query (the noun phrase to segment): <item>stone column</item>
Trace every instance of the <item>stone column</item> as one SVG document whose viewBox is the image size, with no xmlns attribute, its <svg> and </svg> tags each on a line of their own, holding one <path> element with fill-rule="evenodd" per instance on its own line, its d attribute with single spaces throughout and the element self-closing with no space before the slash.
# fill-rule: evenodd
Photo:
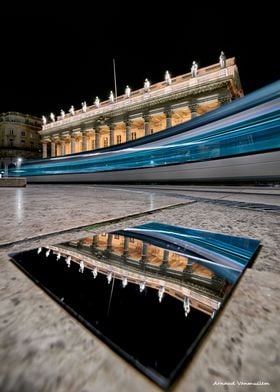
<svg viewBox="0 0 280 392">
<path fill-rule="evenodd" d="M 88 135 L 86 131 L 84 129 L 82 132 L 82 151 L 87 151 L 88 147 Z"/>
<path fill-rule="evenodd" d="M 55 157 L 56 155 L 56 144 L 54 140 L 51 140 L 51 157 Z"/>
<path fill-rule="evenodd" d="M 131 126 L 132 122 L 128 119 L 125 119 L 124 124 L 125 122 L 126 130 L 126 141 L 130 141 L 132 139 L 131 130 Z"/>
<path fill-rule="evenodd" d="M 191 112 L 191 119 L 195 118 L 196 116 L 197 118 L 197 112 L 198 104 L 194 102 L 193 101 L 190 105 L 189 103 L 189 108 Z"/>
<path fill-rule="evenodd" d="M 62 141 L 60 141 L 61 145 L 61 156 L 64 156 L 65 154 L 65 141 L 62 137 L 60 140 Z"/>
<path fill-rule="evenodd" d="M 108 145 L 113 146 L 114 144 L 114 131 L 115 125 L 114 123 L 110 123 L 109 125 L 110 135 L 110 144 Z"/>
<path fill-rule="evenodd" d="M 151 117 L 150 117 L 148 113 L 145 113 L 143 116 L 144 122 L 144 126 L 145 136 L 150 135 L 151 133 L 150 127 L 150 123 L 149 122 Z"/>
<path fill-rule="evenodd" d="M 95 133 L 95 147 L 96 149 L 100 148 L 100 128 L 96 126 L 94 129 Z"/>
<path fill-rule="evenodd" d="M 47 142 L 43 142 L 42 144 L 43 152 L 42 158 L 47 158 Z"/>
<path fill-rule="evenodd" d="M 166 117 L 166 128 L 168 128 L 172 126 L 172 111 L 170 107 L 166 107 L 164 112 Z"/>
<path fill-rule="evenodd" d="M 71 137 L 71 154 L 75 153 L 75 151 L 76 139 L 74 134 L 72 134 Z"/>
</svg>

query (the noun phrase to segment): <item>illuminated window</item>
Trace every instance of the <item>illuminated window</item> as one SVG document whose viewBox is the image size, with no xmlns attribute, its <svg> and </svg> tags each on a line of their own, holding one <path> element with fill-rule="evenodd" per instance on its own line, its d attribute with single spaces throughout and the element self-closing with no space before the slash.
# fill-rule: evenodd
<svg viewBox="0 0 280 392">
<path fill-rule="evenodd" d="M 136 138 L 136 132 L 133 132 L 131 133 L 132 139 L 133 140 L 137 139 Z"/>
<path fill-rule="evenodd" d="M 104 139 L 104 147 L 108 147 L 108 139 L 106 136 Z"/>
<path fill-rule="evenodd" d="M 121 142 L 121 135 L 117 135 L 117 144 L 120 144 Z"/>
</svg>

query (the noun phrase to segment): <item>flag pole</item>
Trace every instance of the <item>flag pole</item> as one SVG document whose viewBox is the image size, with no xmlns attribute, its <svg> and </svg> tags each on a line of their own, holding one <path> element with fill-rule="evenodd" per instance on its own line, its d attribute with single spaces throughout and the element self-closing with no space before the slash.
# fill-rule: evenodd
<svg viewBox="0 0 280 392">
<path fill-rule="evenodd" d="M 115 60 L 113 57 L 113 65 L 114 79 L 115 95 L 115 101 L 117 101 L 117 88 L 116 75 Z"/>
</svg>

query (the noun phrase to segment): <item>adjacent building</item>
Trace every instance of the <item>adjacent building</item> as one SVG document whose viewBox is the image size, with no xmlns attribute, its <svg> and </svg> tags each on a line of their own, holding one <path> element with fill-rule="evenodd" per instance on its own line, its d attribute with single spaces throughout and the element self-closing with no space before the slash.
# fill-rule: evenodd
<svg viewBox="0 0 280 392">
<path fill-rule="evenodd" d="M 16 165 L 17 159 L 19 158 L 24 159 L 28 159 L 41 157 L 41 145 L 39 132 L 42 128 L 42 119 L 26 114 L 15 112 L 0 113 L 0 166 L 2 170 L 10 166 Z"/>
<path fill-rule="evenodd" d="M 124 94 L 115 98 L 111 90 L 108 100 L 101 102 L 97 96 L 92 105 L 87 106 L 86 102 L 82 102 L 82 108 L 76 110 L 73 106 L 65 113 L 63 109 L 58 117 L 51 112 L 50 118 L 43 117 L 44 123 L 40 134 L 42 138 L 42 154 L 43 158 L 59 156 L 87 151 L 119 144 L 154 133 L 159 132 L 169 127 L 189 120 L 210 111 L 243 95 L 237 66 L 233 57 L 203 68 L 198 68 L 194 61 L 191 72 L 172 78 L 167 71 L 163 81 L 151 85 L 148 79 L 145 80 L 143 88 L 133 91 L 127 85 Z"/>
</svg>

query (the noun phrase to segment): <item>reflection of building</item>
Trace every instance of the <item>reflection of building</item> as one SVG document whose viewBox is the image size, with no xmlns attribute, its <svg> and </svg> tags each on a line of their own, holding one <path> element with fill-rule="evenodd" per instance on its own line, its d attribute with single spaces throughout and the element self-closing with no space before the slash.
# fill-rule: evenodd
<svg viewBox="0 0 280 392">
<path fill-rule="evenodd" d="M 234 57 L 226 60 L 226 67 L 221 69 L 219 63 L 203 68 L 199 68 L 197 77 L 191 77 L 190 73 L 172 78 L 168 82 L 164 81 L 151 85 L 147 91 L 141 89 L 131 92 L 129 97 L 125 94 L 112 101 L 108 100 L 96 105 L 87 106 L 86 109 L 81 108 L 66 115 L 58 116 L 56 120 L 45 124 L 41 132 L 43 147 L 43 158 L 48 157 L 48 147 L 51 147 L 51 156 L 60 156 L 115 145 L 161 131 L 167 128 L 189 120 L 195 117 L 212 110 L 223 104 L 243 95 L 236 64 Z"/>
<path fill-rule="evenodd" d="M 115 278 L 122 280 L 126 279 L 130 282 L 139 285 L 141 291 L 146 286 L 161 291 L 164 287 L 164 292 L 184 302 L 188 297 L 190 306 L 210 315 L 217 310 L 231 286 L 225 279 L 220 277 L 211 270 L 202 265 L 192 258 L 181 253 L 163 248 L 136 238 L 124 236 L 117 233 L 105 233 L 96 236 L 84 238 L 78 241 L 73 241 L 57 246 L 49 246 L 53 252 L 60 255 L 66 259 L 70 257 L 73 262 L 80 263 L 93 271 L 106 275 L 110 274 L 110 281 L 113 273 Z"/>
<path fill-rule="evenodd" d="M 18 157 L 23 158 L 35 158 L 40 157 L 40 136 L 38 131 L 41 130 L 42 124 L 41 119 L 30 115 L 13 112 L 9 112 L 0 114 L 0 161 L 1 169 L 8 165 L 15 164 Z"/>
</svg>

